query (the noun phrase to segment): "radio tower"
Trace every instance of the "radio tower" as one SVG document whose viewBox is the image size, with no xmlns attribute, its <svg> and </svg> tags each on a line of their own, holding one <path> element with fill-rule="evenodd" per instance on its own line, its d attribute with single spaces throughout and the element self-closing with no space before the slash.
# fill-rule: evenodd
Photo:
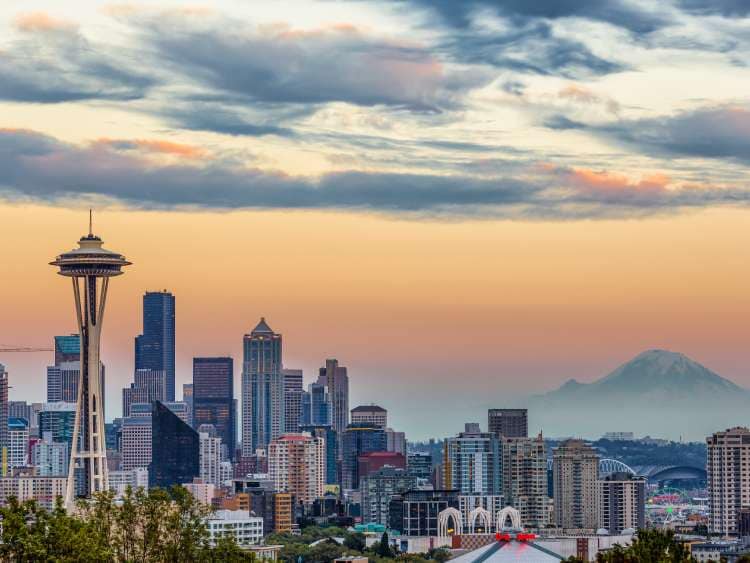
<svg viewBox="0 0 750 563">
<path fill-rule="evenodd" d="M 94 493 L 107 490 L 108 486 L 103 410 L 103 398 L 101 394 L 100 338 L 107 293 L 109 278 L 122 274 L 121 268 L 130 264 L 123 255 L 102 248 L 102 240 L 92 233 L 92 219 L 90 210 L 89 233 L 78 241 L 80 247 L 60 255 L 49 265 L 60 267 L 58 274 L 72 278 L 76 312 L 80 335 L 80 377 L 75 421 L 67 484 L 65 503 L 68 510 L 73 510 L 76 496 L 91 497 Z M 80 476 L 79 495 L 76 489 L 76 468 Z"/>
</svg>

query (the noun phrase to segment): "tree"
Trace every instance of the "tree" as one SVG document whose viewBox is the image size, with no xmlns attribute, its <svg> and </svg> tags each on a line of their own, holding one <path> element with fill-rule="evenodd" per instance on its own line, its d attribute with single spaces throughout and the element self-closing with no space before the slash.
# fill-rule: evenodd
<svg viewBox="0 0 750 563">
<path fill-rule="evenodd" d="M 353 533 L 346 533 L 344 540 L 344 546 L 350 549 L 360 552 L 364 551 L 366 547 L 365 535 L 359 532 L 355 532 Z"/>
<path fill-rule="evenodd" d="M 657 530 L 640 530 L 630 547 L 625 548 L 617 544 L 610 551 L 600 552 L 597 556 L 597 561 L 604 563 L 688 563 L 694 561 L 685 546 L 674 539 L 674 532 Z"/>
<path fill-rule="evenodd" d="M 392 552 L 389 543 L 389 537 L 387 532 L 383 532 L 380 542 L 376 544 L 375 551 L 376 554 L 383 557 L 392 557 Z"/>
</svg>

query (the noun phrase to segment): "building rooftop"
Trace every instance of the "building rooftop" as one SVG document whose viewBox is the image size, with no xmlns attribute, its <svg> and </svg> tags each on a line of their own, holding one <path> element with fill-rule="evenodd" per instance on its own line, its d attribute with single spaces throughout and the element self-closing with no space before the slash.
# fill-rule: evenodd
<svg viewBox="0 0 750 563">
<path fill-rule="evenodd" d="M 512 540 L 495 542 L 483 547 L 452 559 L 451 563 L 494 563 L 511 562 L 538 563 L 557 562 L 564 559 L 560 556 L 531 542 L 524 542 Z"/>
<path fill-rule="evenodd" d="M 252 331 L 252 334 L 259 333 L 264 333 L 273 334 L 273 331 L 267 323 L 264 317 L 261 317 L 260 321 Z"/>
<path fill-rule="evenodd" d="M 361 405 L 351 409 L 351 412 L 387 412 L 387 410 L 377 405 Z"/>
</svg>

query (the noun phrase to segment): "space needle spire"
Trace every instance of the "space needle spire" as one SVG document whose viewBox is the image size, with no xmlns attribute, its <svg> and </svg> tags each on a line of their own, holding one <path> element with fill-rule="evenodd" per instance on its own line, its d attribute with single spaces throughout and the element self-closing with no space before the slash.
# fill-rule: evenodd
<svg viewBox="0 0 750 563">
<path fill-rule="evenodd" d="M 71 278 L 80 337 L 80 374 L 75 421 L 65 501 L 68 510 L 72 510 L 78 497 L 89 498 L 95 493 L 108 490 L 108 477 L 105 442 L 104 399 L 102 395 L 102 374 L 100 356 L 100 339 L 108 287 L 110 277 L 122 275 L 122 267 L 132 264 L 121 254 L 104 249 L 102 240 L 92 232 L 92 213 L 90 209 L 89 220 L 89 233 L 78 241 L 79 247 L 58 256 L 50 265 L 59 267 L 59 274 Z"/>
</svg>

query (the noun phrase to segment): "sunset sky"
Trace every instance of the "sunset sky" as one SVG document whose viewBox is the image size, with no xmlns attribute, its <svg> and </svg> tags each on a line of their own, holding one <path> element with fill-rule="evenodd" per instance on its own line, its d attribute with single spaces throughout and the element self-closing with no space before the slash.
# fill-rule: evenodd
<svg viewBox="0 0 750 563">
<path fill-rule="evenodd" d="M 120 413 L 122 387 L 132 381 L 134 336 L 140 332 L 140 298 L 145 290 L 169 289 L 177 298 L 178 387 L 190 380 L 193 355 L 233 355 L 238 395 L 242 337 L 263 315 L 284 340 L 286 366 L 304 368 L 307 382 L 328 356 L 349 367 L 352 405 L 373 401 L 389 409 L 392 425 L 415 439 L 456 433 L 465 420 L 486 421 L 486 407 L 524 406 L 523 395 L 553 389 L 569 378 L 595 380 L 646 348 L 677 350 L 749 388 L 750 257 L 750 4 L 741 0 L 674 0 L 670 2 L 577 0 L 212 1 L 204 4 L 170 1 L 131 3 L 34 0 L 0 3 L 0 256 L 3 291 L 0 345 L 51 346 L 53 335 L 74 331 L 71 285 L 46 264 L 86 232 L 89 206 L 94 208 L 95 230 L 109 248 L 125 254 L 134 265 L 112 283 L 103 341 L 109 418 Z M 11 376 L 11 399 L 44 400 L 49 353 L 0 355 Z"/>
</svg>

